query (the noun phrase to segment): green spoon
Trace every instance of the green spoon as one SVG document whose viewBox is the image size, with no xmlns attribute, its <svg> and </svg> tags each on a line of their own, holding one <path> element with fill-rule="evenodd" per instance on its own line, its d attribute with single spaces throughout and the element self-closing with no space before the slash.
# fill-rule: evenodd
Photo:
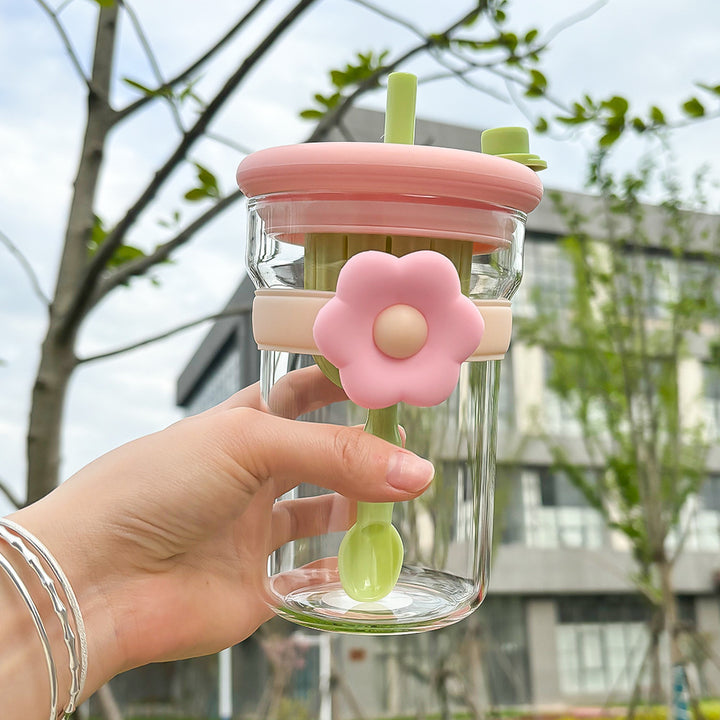
<svg viewBox="0 0 720 720">
<path fill-rule="evenodd" d="M 357 502 L 357 521 L 342 540 L 338 554 L 338 568 L 342 587 L 352 599 L 362 602 L 370 602 L 382 599 L 389 594 L 397 582 L 402 566 L 404 550 L 401 538 L 392 523 L 393 503 L 377 503 Z M 397 405 L 379 410 L 369 410 L 365 431 L 382 438 L 398 446 L 402 446 L 397 420 Z"/>
<path fill-rule="evenodd" d="M 338 567 L 342 587 L 351 598 L 358 601 L 372 602 L 383 598 L 394 588 L 401 570 L 404 553 L 402 541 L 397 531 L 392 525 L 393 503 L 368 503 L 358 502 L 356 523 L 346 534 L 340 546 L 338 556 Z M 394 72 L 388 76 L 384 138 L 385 142 L 413 145 L 414 140 L 417 77 L 409 73 Z M 398 431 L 397 404 L 385 409 L 369 410 L 365 430 L 398 446 L 402 446 L 402 441 Z"/>
</svg>

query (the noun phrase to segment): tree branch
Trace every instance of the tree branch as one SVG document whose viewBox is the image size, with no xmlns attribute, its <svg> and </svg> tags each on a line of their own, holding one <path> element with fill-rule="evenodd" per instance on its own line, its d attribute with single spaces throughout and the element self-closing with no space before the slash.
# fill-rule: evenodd
<svg viewBox="0 0 720 720">
<path fill-rule="evenodd" d="M 393 71 L 414 56 L 423 51 L 433 48 L 446 40 L 452 32 L 482 11 L 487 8 L 487 0 L 481 0 L 475 8 L 453 23 L 443 31 L 431 37 L 425 37 L 423 41 L 390 63 L 380 68 L 358 85 L 356 89 L 342 100 L 337 106 L 322 118 L 305 142 L 318 142 L 325 138 L 328 132 L 339 123 L 350 109 L 357 98 L 376 86 L 380 78 Z"/>
<path fill-rule="evenodd" d="M 173 336 L 179 333 L 204 323 L 215 320 L 232 317 L 236 317 L 247 310 L 238 308 L 233 310 L 226 310 L 222 312 L 208 315 L 182 324 L 158 334 L 132 344 L 101 353 L 77 359 L 77 364 L 89 363 L 123 354 Z M 1 485 L 0 490 L 6 490 Z"/>
<path fill-rule="evenodd" d="M 210 123 L 237 87 L 265 54 L 298 17 L 312 4 L 318 0 L 301 0 L 275 26 L 229 78 L 194 124 L 183 136 L 179 144 L 138 198 L 115 227 L 110 231 L 86 268 L 83 276 L 77 287 L 72 303 L 66 315 L 63 330 L 67 331 L 89 308 L 96 284 L 116 250 L 122 243 L 126 233 L 149 204 L 167 179 L 183 160 L 188 150 L 204 133 Z"/>
<path fill-rule="evenodd" d="M 510 101 L 500 93 L 489 86 L 481 85 L 476 81 L 467 76 L 470 74 L 477 71 L 477 68 L 469 67 L 461 69 L 451 67 L 438 58 L 435 58 L 437 62 L 447 68 L 447 72 L 439 72 L 432 75 L 423 76 L 418 78 L 418 84 L 426 84 L 437 81 L 454 77 L 467 86 L 479 91 L 504 103 L 508 103 Z"/>
<path fill-rule="evenodd" d="M 83 316 L 82 307 L 78 294 L 83 278 L 87 275 L 88 249 L 94 223 L 93 206 L 103 160 L 106 140 L 113 123 L 113 111 L 108 102 L 112 73 L 113 57 L 117 31 L 118 5 L 101 6 L 98 16 L 93 56 L 91 81 L 88 93 L 87 120 L 78 167 L 75 177 L 57 281 L 53 299 L 53 308 L 57 314 L 57 324 L 53 326 L 59 337 L 67 339 L 75 332 Z"/>
<path fill-rule="evenodd" d="M 367 0 L 351 0 L 351 1 L 392 22 L 414 33 L 417 37 L 424 38 L 425 34 L 421 28 L 405 18 L 390 12 L 382 7 L 370 2 Z"/>
<path fill-rule="evenodd" d="M 44 292 L 40 284 L 38 277 L 29 261 L 16 245 L 11 241 L 9 237 L 0 230 L 0 241 L 15 258 L 21 266 L 30 283 L 35 294 L 47 307 L 51 302 Z"/>
<path fill-rule="evenodd" d="M 119 0 L 129 17 L 136 34 L 139 42 L 147 58 L 156 80 L 160 87 L 164 87 L 166 85 L 157 59 L 137 14 L 129 3 L 124 0 Z M 171 114 L 179 131 L 183 133 L 185 132 L 181 117 L 177 106 L 173 98 L 161 93 L 161 97 L 166 100 L 170 108 Z"/>
<path fill-rule="evenodd" d="M 205 212 L 199 216 L 195 220 L 172 239 L 160 245 L 151 253 L 121 265 L 107 277 L 99 282 L 95 292 L 90 300 L 90 307 L 94 306 L 104 297 L 115 288 L 127 282 L 130 278 L 144 274 L 152 267 L 166 260 L 173 251 L 191 239 L 194 234 L 206 224 L 243 196 L 241 190 L 236 190 L 215 203 Z"/>
<path fill-rule="evenodd" d="M 149 62 L 159 89 L 155 93 L 167 102 L 175 124 L 180 133 L 184 134 L 185 130 L 179 110 L 179 103 L 173 96 L 161 91 L 177 83 L 176 79 L 167 83 L 163 76 L 159 63 L 137 14 L 132 6 L 126 0 L 122 0 L 122 4 L 126 11 L 134 28 L 135 32 Z M 268 0 L 259 0 L 255 7 L 248 13 L 207 53 L 191 67 L 195 68 L 198 64 L 207 60 L 211 55 L 219 50 L 225 42 L 229 40 L 235 32 L 239 31 L 255 10 Z M 205 137 L 227 147 L 245 154 L 250 154 L 251 150 L 229 138 L 214 133 L 206 132 Z M 146 98 L 151 99 L 151 94 Z"/>
<path fill-rule="evenodd" d="M 23 507 L 25 503 L 8 487 L 4 480 L 0 479 L 0 491 L 9 501 L 17 510 Z"/>
<path fill-rule="evenodd" d="M 518 104 L 512 94 L 510 84 L 519 84 L 527 88 L 528 84 L 517 77 L 501 71 L 496 62 L 482 63 L 477 62 L 449 47 L 450 54 L 465 64 L 463 69 L 454 68 L 438 54 L 431 54 L 434 60 L 450 73 L 425 77 L 423 82 L 430 82 L 454 75 L 462 82 L 503 102 L 508 102 L 508 98 L 504 97 L 497 91 L 481 85 L 470 79 L 467 75 L 475 70 L 486 70 L 504 79 L 511 99 L 516 105 Z M 598 0 L 597 2 L 557 23 L 545 33 L 540 44 L 534 45 L 521 55 L 517 56 L 517 60 L 522 60 L 547 48 L 551 40 L 570 27 L 597 13 L 610 0 Z M 405 18 L 396 15 L 366 0 L 351 0 L 351 1 L 404 28 L 420 38 L 425 38 L 423 30 Z M 544 97 L 564 112 L 568 112 L 567 106 L 557 99 L 550 96 L 545 93 Z"/>
<path fill-rule="evenodd" d="M 216 133 L 210 132 L 206 132 L 205 137 L 227 147 L 244 155 L 248 155 L 252 153 L 252 149 L 232 139 Z"/>
<path fill-rule="evenodd" d="M 551 41 L 565 30 L 587 19 L 595 14 L 603 7 L 608 4 L 609 0 L 598 0 L 598 1 L 581 10 L 574 14 L 569 16 L 552 27 L 544 34 L 544 41 L 540 49 L 545 49 Z"/>
<path fill-rule="evenodd" d="M 48 15 L 56 29 L 75 69 L 78 75 L 86 86 L 91 87 L 90 79 L 86 75 L 79 58 L 65 29 L 60 21 L 57 13 L 43 0 L 34 0 L 43 10 Z"/>
<path fill-rule="evenodd" d="M 208 50 L 173 78 L 157 87 L 152 94 L 145 95 L 124 108 L 117 113 L 116 119 L 117 123 L 137 111 L 149 102 L 163 95 L 164 91 L 171 89 L 188 78 L 211 58 L 230 41 L 268 0 L 258 0 L 252 8 L 239 19 L 237 23 Z"/>
</svg>

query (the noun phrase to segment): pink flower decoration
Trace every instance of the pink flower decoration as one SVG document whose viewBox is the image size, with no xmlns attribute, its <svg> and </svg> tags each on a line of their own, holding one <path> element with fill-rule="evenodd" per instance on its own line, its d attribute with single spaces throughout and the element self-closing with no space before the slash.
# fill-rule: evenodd
<svg viewBox="0 0 720 720">
<path fill-rule="evenodd" d="M 401 402 L 423 407 L 440 404 L 449 397 L 457 383 L 461 365 L 479 345 L 484 329 L 483 317 L 471 300 L 462 295 L 457 270 L 449 259 L 435 251 L 418 251 L 399 258 L 384 252 L 366 251 L 351 257 L 340 272 L 335 296 L 318 312 L 313 329 L 314 339 L 321 353 L 338 368 L 343 388 L 352 401 L 365 408 L 380 409 Z"/>
</svg>

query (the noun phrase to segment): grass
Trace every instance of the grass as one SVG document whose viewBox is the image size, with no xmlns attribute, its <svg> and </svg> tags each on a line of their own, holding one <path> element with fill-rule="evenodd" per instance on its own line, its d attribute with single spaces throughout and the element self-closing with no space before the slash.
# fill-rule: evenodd
<svg viewBox="0 0 720 720">
<path fill-rule="evenodd" d="M 575 716 L 572 712 L 544 713 L 534 713 L 530 711 L 517 711 L 510 709 L 486 712 L 485 717 L 500 720 L 588 720 L 589 715 L 585 712 Z M 636 720 L 666 720 L 666 706 L 642 706 L 637 709 L 635 715 Z M 720 720 L 720 700 L 712 699 L 701 701 L 701 710 L 705 720 Z M 591 716 L 593 720 L 618 720 L 623 717 L 625 708 L 621 706 L 607 708 L 598 708 L 598 713 Z M 154 715 L 150 716 L 131 716 L 124 720 L 216 720 L 216 718 L 182 716 L 172 715 Z M 400 716 L 373 718 L 368 720 L 417 720 L 417 714 L 409 714 Z M 471 715 L 466 712 L 453 714 L 453 720 L 471 720 Z M 440 720 L 440 713 L 424 715 L 425 720 Z M 101 720 L 101 718 L 92 716 L 89 720 Z"/>
</svg>

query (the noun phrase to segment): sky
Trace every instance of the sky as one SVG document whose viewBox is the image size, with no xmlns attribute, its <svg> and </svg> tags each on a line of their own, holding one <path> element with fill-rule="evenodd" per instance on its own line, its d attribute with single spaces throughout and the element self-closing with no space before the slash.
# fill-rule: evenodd
<svg viewBox="0 0 720 720">
<path fill-rule="evenodd" d="M 0 0 L 0 229 L 30 262 L 46 295 L 52 292 L 85 118 L 85 92 L 50 21 L 37 3 Z M 676 118 L 678 106 L 694 92 L 694 82 L 720 84 L 720 4 L 715 0 L 607 0 L 594 14 L 556 36 L 540 65 L 555 96 L 569 102 L 587 92 L 596 97 L 624 94 L 640 112 L 655 103 Z M 312 127 L 297 114 L 311 104 L 314 92 L 328 92 L 327 70 L 347 63 L 356 51 L 404 50 L 416 41 L 412 33 L 352 0 L 320 0 L 275 47 L 212 126 L 213 131 L 250 150 L 302 141 Z M 176 379 L 207 331 L 207 325 L 117 358 L 81 366 L 73 378 L 66 408 L 62 476 L 67 477 L 95 457 L 132 438 L 160 429 L 182 416 L 174 401 Z M 121 346 L 221 309 L 244 273 L 244 207 L 238 203 L 153 274 L 158 285 L 141 278 L 113 295 L 92 314 L 79 339 L 78 355 L 85 356 Z M 15 258 L 0 245 L 0 478 L 21 495 L 24 487 L 25 460 L 24 441 L 32 386 L 47 314 Z M 157 103 L 111 137 L 97 197 L 97 212 L 108 227 L 119 218 L 179 137 L 165 105 Z M 172 75 L 223 32 L 250 3 L 233 0 L 172 0 L 137 0 L 133 5 L 166 78 Z M 548 105 L 507 103 L 449 79 L 420 85 L 417 108 L 419 117 L 478 128 L 532 123 L 524 113 L 548 112 Z M 583 191 L 589 139 L 564 133 L 562 137 L 532 137 L 532 149 L 550 163 L 542 179 L 548 187 Z M 169 235 L 158 223 L 179 208 L 186 219 L 199 209 L 182 202 L 182 194 L 193 185 L 191 165 L 177 172 L 152 209 L 131 230 L 130 241 L 149 250 Z M 206 98 L 292 3 L 272 0 L 256 21 L 204 71 L 195 88 Z M 687 180 L 704 163 L 711 163 L 711 176 L 720 177 L 720 161 L 715 160 L 720 133 L 719 122 L 706 122 L 675 134 L 673 145 L 681 175 Z M 123 76 L 152 86 L 154 77 L 131 24 L 125 19 L 120 28 L 112 102 L 120 107 L 136 97 Z M 509 6 L 509 26 L 549 31 L 566 18 L 596 4 L 566 0 L 513 0 Z M 470 1 L 377 0 L 386 10 L 408 18 L 425 31 L 444 27 L 464 13 Z M 84 68 L 89 67 L 96 4 L 91 0 L 72 0 L 60 15 Z M 194 147 L 189 157 L 213 169 L 225 193 L 233 189 L 235 168 L 244 155 L 239 149 L 206 140 Z M 617 166 L 632 167 L 643 147 L 631 140 L 617 152 Z M 400 68 L 423 76 L 439 71 L 427 58 Z M 383 109 L 383 94 L 379 91 L 362 99 L 362 106 Z M 505 92 L 504 83 L 496 78 L 477 76 L 495 93 Z M 0 513 L 10 509 L 0 498 Z"/>
</svg>

